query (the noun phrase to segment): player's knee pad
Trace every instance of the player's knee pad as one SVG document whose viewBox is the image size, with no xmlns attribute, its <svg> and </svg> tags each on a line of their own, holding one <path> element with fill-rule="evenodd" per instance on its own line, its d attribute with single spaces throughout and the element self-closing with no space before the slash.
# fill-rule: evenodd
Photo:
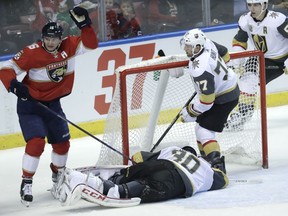
<svg viewBox="0 0 288 216">
<path fill-rule="evenodd" d="M 197 141 L 201 143 L 202 145 L 207 142 L 211 140 L 215 140 L 216 136 L 215 137 L 215 132 L 213 131 L 211 131 L 202 127 L 198 124 L 196 124 L 195 128 L 195 132 Z"/>
<path fill-rule="evenodd" d="M 45 140 L 44 138 L 36 137 L 38 138 L 33 138 L 28 141 L 26 145 L 25 152 L 27 154 L 31 156 L 37 157 L 41 156 L 42 152 L 43 153 L 45 145 Z"/>
<path fill-rule="evenodd" d="M 53 151 L 58 154 L 61 155 L 67 154 L 69 150 L 70 146 L 70 144 L 69 140 L 66 141 L 61 143 L 53 144 L 52 145 Z"/>
</svg>

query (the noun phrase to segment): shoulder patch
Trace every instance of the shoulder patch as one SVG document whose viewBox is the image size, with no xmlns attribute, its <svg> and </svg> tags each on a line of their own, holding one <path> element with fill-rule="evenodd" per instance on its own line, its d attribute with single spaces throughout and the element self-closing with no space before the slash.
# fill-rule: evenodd
<svg viewBox="0 0 288 216">
<path fill-rule="evenodd" d="M 194 70 L 198 69 L 199 67 L 199 63 L 200 65 L 199 60 L 200 59 L 196 59 L 192 62 L 192 66 Z"/>
</svg>

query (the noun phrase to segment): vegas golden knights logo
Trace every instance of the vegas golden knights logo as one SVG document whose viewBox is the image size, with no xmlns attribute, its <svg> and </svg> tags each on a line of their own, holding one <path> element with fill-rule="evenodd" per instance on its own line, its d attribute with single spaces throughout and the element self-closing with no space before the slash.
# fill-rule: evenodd
<svg viewBox="0 0 288 216">
<path fill-rule="evenodd" d="M 256 48 L 264 53 L 266 53 L 268 50 L 266 41 L 266 37 L 264 36 L 256 35 L 252 35 L 253 41 L 255 45 Z"/>
<path fill-rule="evenodd" d="M 52 80 L 54 82 L 58 83 L 62 81 L 66 72 L 67 72 L 67 61 L 61 61 L 63 62 L 59 62 L 53 63 L 51 64 L 46 67 L 48 76 L 49 76 L 50 80 Z"/>
</svg>

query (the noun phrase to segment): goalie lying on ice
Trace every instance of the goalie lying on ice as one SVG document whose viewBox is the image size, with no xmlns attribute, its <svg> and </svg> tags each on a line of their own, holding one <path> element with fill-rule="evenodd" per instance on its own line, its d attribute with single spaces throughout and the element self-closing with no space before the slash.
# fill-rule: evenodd
<svg viewBox="0 0 288 216">
<path fill-rule="evenodd" d="M 64 205 L 69 205 L 73 204 L 82 198 L 82 199 L 99 205 L 113 207 L 123 207 L 134 206 L 143 203 L 163 201 L 175 198 L 185 198 L 190 197 L 196 193 L 206 191 L 221 189 L 226 187 L 229 181 L 226 175 L 218 169 L 212 168 L 210 164 L 202 158 L 196 156 L 196 152 L 192 147 L 188 146 L 181 148 L 175 146 L 166 148 L 156 153 L 144 152 L 138 152 L 132 158 L 137 164 L 122 168 L 101 167 L 92 167 L 80 168 L 75 170 L 67 169 L 63 172 L 59 181 L 52 189 L 53 196 L 59 200 Z"/>
</svg>

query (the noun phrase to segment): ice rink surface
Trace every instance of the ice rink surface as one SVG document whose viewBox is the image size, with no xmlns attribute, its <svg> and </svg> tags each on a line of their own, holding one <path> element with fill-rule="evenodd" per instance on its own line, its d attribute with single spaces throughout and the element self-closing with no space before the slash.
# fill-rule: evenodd
<svg viewBox="0 0 288 216">
<path fill-rule="evenodd" d="M 51 177 L 51 172 L 49 166 L 51 149 L 50 145 L 46 145 L 46 149 L 41 158 L 37 173 L 34 177 L 33 190 L 34 201 L 28 208 L 20 203 L 20 199 L 19 192 L 21 180 L 21 166 L 24 147 L 0 151 L 0 170 L 1 174 L 0 187 L 1 194 L 0 199 L 0 215 L 6 216 L 57 215 L 69 215 L 94 216 L 98 215 L 107 216 L 124 216 L 131 215 L 168 216 L 173 215 L 186 216 L 204 216 L 208 215 L 229 216 L 245 216 L 249 215 L 258 216 L 269 216 L 273 215 L 282 216 L 286 216 L 288 211 L 288 141 L 287 137 L 288 131 L 288 106 L 282 106 L 267 109 L 268 129 L 268 133 L 269 169 L 263 169 L 259 166 L 226 164 L 228 176 L 231 179 L 261 180 L 263 183 L 247 184 L 231 183 L 226 189 L 215 191 L 199 193 L 192 197 L 187 199 L 177 199 L 165 202 L 150 204 L 142 204 L 136 207 L 124 208 L 107 208 L 94 205 L 80 200 L 76 205 L 62 207 L 58 201 L 53 198 L 47 190 L 52 186 Z M 96 163 L 97 157 L 101 144 L 89 137 L 71 140 L 71 147 L 67 167 L 72 168 L 94 165 Z"/>
</svg>

